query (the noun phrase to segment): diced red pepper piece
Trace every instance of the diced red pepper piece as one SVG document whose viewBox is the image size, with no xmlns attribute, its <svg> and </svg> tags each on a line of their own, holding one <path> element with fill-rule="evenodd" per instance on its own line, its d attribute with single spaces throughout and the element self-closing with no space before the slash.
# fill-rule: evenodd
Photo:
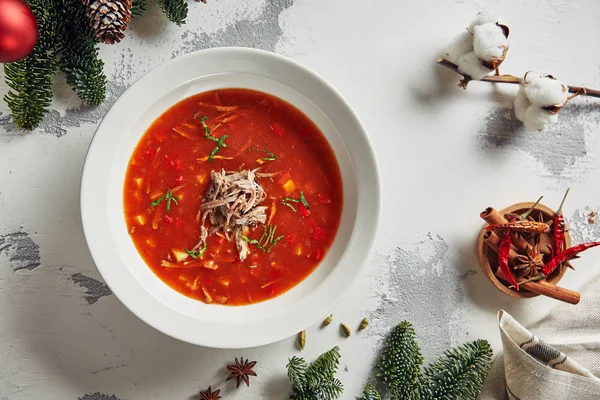
<svg viewBox="0 0 600 400">
<path fill-rule="evenodd" d="M 182 168 L 182 164 L 180 160 L 178 159 L 177 159 L 173 161 L 173 167 L 177 170 L 181 170 Z"/>
<path fill-rule="evenodd" d="M 167 214 L 165 214 L 164 218 L 163 218 L 165 223 L 167 224 L 171 224 L 173 222 L 173 218 L 172 218 Z"/>
<path fill-rule="evenodd" d="M 275 285 L 270 285 L 265 289 L 268 295 L 270 296 L 274 296 L 276 293 L 276 289 Z"/>
<path fill-rule="evenodd" d="M 152 158 L 154 156 L 155 152 L 155 150 L 153 149 L 149 149 L 145 152 L 145 156 L 149 158 Z"/>
<path fill-rule="evenodd" d="M 310 216 L 311 213 L 310 212 L 303 204 L 300 204 L 299 207 L 299 211 L 302 218 L 306 218 Z"/>
<path fill-rule="evenodd" d="M 314 217 L 310 217 L 306 219 L 306 220 L 310 226 L 313 230 L 318 226 L 317 223 L 316 219 Z"/>
<path fill-rule="evenodd" d="M 325 204 L 330 204 L 331 202 L 331 200 L 329 196 L 328 195 L 320 194 L 318 195 L 320 203 Z"/>
<path fill-rule="evenodd" d="M 179 176 L 175 179 L 175 183 L 177 184 L 181 184 L 182 183 L 184 178 L 183 177 L 181 174 L 180 176 Z"/>
<path fill-rule="evenodd" d="M 271 279 L 277 279 L 281 276 L 281 272 L 277 270 L 272 270 L 270 276 L 271 274 Z"/>
<path fill-rule="evenodd" d="M 180 217 L 176 217 L 175 220 L 175 228 L 180 229 L 182 226 L 182 219 Z"/>
<path fill-rule="evenodd" d="M 291 244 L 295 243 L 297 236 L 295 233 L 291 233 L 287 235 L 286 239 L 289 244 Z"/>
<path fill-rule="evenodd" d="M 281 186 L 282 185 L 289 179 L 291 178 L 290 172 L 286 171 L 279 177 L 278 182 Z"/>
<path fill-rule="evenodd" d="M 312 259 L 316 261 L 321 261 L 323 255 L 321 249 L 317 249 L 311 256 Z"/>
<path fill-rule="evenodd" d="M 271 124 L 270 127 L 271 129 L 277 136 L 282 137 L 286 134 L 285 130 L 279 125 L 277 124 Z"/>
<path fill-rule="evenodd" d="M 320 227 L 316 227 L 313 233 L 313 239 L 316 241 L 320 241 L 325 239 L 326 235 L 326 231 L 325 229 Z"/>
</svg>

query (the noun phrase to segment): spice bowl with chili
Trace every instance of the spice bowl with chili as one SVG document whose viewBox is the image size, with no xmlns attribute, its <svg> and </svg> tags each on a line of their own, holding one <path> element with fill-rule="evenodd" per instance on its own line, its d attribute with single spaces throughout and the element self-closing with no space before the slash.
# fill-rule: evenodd
<svg viewBox="0 0 600 400">
<path fill-rule="evenodd" d="M 525 281 L 539 277 L 544 267 L 553 258 L 554 228 L 557 212 L 544 205 L 531 202 L 525 202 L 512 205 L 499 211 L 490 207 L 482 212 L 481 216 L 487 223 L 482 230 L 477 241 L 477 250 L 481 269 L 496 288 L 507 295 L 518 298 L 531 298 L 543 294 L 571 303 L 579 302 L 579 294 L 556 286 L 565 274 L 567 267 L 566 263 L 562 263 L 543 279 L 526 283 Z M 571 247 L 571 240 L 568 232 L 564 229 L 560 236 L 564 238 L 561 251 Z M 507 267 L 510 272 L 511 276 L 507 277 L 505 273 Z M 514 286 L 515 282 L 519 283 L 518 291 Z M 506 225 L 514 227 L 510 232 Z M 489 229 L 493 225 L 498 229 Z"/>
</svg>

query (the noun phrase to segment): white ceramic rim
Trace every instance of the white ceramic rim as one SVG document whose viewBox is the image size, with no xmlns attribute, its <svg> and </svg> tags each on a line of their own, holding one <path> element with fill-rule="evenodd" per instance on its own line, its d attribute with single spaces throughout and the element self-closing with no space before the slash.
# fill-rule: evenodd
<svg viewBox="0 0 600 400">
<path fill-rule="evenodd" d="M 80 200 L 83 231 L 92 257 L 102 277 L 120 301 L 138 317 L 159 331 L 183 341 L 202 346 L 220 348 L 246 348 L 268 344 L 291 336 L 316 322 L 338 303 L 360 273 L 375 239 L 381 207 L 380 181 L 374 150 L 367 133 L 354 110 L 336 89 L 314 72 L 299 63 L 274 53 L 249 48 L 216 48 L 187 54 L 173 59 L 148 72 L 126 90 L 110 109 L 99 126 L 91 142 L 83 169 Z M 286 293 L 273 300 L 249 306 L 259 310 L 255 319 L 239 322 L 227 318 L 218 320 L 219 309 L 241 309 L 237 307 L 212 306 L 201 304 L 196 307 L 210 307 L 210 311 L 202 310 L 218 321 L 206 321 L 188 302 L 202 303 L 179 294 L 162 282 L 145 266 L 150 273 L 142 278 L 129 268 L 132 261 L 123 259 L 120 247 L 132 247 L 133 243 L 114 242 L 124 223 L 122 209 L 122 192 L 120 215 L 111 214 L 109 203 L 115 203 L 106 194 L 112 182 L 123 177 L 115 178 L 115 171 L 119 170 L 117 161 L 110 162 L 114 150 L 115 127 L 123 125 L 134 131 L 136 111 L 129 111 L 137 102 L 152 105 L 161 98 L 152 99 L 154 89 L 160 86 L 161 77 L 170 76 L 170 71 L 188 67 L 203 60 L 229 60 L 236 72 L 242 72 L 248 62 L 270 67 L 289 82 L 298 81 L 292 89 L 310 100 L 327 117 L 336 121 L 335 128 L 340 132 L 351 132 L 352 136 L 343 139 L 352 163 L 352 171 L 341 171 L 344 176 L 351 175 L 357 186 L 356 213 L 349 216 L 343 210 L 342 219 L 352 218 L 352 232 L 346 232 L 347 240 L 340 244 L 337 238 L 330 251 L 338 255 L 332 260 L 328 254 L 321 264 L 330 264 L 324 280 L 312 288 L 296 292 L 296 297 L 288 297 L 287 310 L 261 315 L 260 311 L 269 309 L 262 305 L 290 295 Z M 172 305 L 162 298 L 159 292 L 169 290 L 168 296 L 174 296 Z M 138 132 L 135 144 L 144 132 Z M 202 74 L 193 79 L 203 79 Z M 185 78 L 179 85 L 187 84 Z M 337 244 L 337 252 L 332 251 Z"/>
</svg>

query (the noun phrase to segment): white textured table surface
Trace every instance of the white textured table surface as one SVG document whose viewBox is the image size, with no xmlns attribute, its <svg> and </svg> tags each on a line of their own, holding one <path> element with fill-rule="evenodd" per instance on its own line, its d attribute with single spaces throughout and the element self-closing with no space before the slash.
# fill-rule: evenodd
<svg viewBox="0 0 600 400">
<path fill-rule="evenodd" d="M 543 69 L 571 84 L 600 88 L 600 2 L 593 0 L 524 2 L 356 0 L 210 0 L 207 5 L 191 2 L 188 24 L 181 27 L 168 23 L 155 7 L 133 23 L 126 39 L 119 45 L 102 49 L 109 80 L 108 100 L 97 109 L 82 107 L 61 76 L 56 83 L 56 100 L 41 127 L 32 133 L 15 132 L 3 102 L 0 109 L 0 399 L 120 400 L 131 399 L 191 399 L 201 389 L 221 383 L 226 374 L 222 367 L 237 355 L 257 360 L 257 379 L 237 391 L 228 383 L 222 393 L 226 399 L 284 399 L 290 388 L 284 370 L 288 358 L 298 354 L 294 338 L 253 350 L 227 351 L 199 348 L 174 340 L 150 328 L 125 309 L 102 282 L 86 248 L 79 216 L 79 179 L 86 151 L 98 122 L 115 99 L 141 74 L 179 54 L 215 46 L 245 46 L 270 50 L 294 58 L 321 74 L 342 92 L 359 113 L 371 135 L 381 167 L 383 187 L 383 217 L 375 248 L 361 278 L 333 312 L 337 322 L 356 324 L 366 315 L 373 321 L 366 331 L 343 340 L 336 329 L 309 328 L 305 356 L 310 359 L 338 344 L 343 355 L 339 376 L 346 388 L 343 399 L 353 399 L 370 376 L 377 349 L 388 330 L 404 318 L 414 323 L 427 363 L 438 357 L 446 347 L 482 337 L 499 347 L 495 313 L 502 307 L 526 324 L 543 317 L 557 302 L 541 298 L 525 301 L 508 298 L 497 291 L 479 270 L 474 243 L 481 225 L 478 213 L 489 204 L 500 208 L 518 201 L 531 201 L 544 194 L 546 204 L 556 207 L 566 187 L 573 187 L 566 211 L 575 241 L 600 237 L 600 225 L 588 225 L 587 212 L 600 206 L 600 101 L 576 99 L 563 110 L 557 127 L 545 133 L 528 133 L 515 121 L 510 106 L 515 87 L 495 87 L 486 83 L 472 83 L 466 92 L 454 87 L 457 77 L 435 65 L 435 60 L 452 36 L 461 31 L 484 5 L 494 6 L 511 28 L 511 47 L 502 71 L 519 75 L 531 68 Z M 591 255 L 576 261 L 577 272 L 568 271 L 562 284 L 577 290 L 600 272 L 597 256 Z"/>
</svg>

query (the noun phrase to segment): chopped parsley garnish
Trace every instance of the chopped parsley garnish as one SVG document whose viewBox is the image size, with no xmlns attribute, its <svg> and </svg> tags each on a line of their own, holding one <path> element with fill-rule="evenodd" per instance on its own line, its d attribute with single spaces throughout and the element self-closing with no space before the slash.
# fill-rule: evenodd
<svg viewBox="0 0 600 400">
<path fill-rule="evenodd" d="M 187 254 L 191 257 L 195 259 L 202 256 L 207 249 L 207 244 L 205 241 L 202 249 L 198 250 L 192 250 L 184 249 Z"/>
<path fill-rule="evenodd" d="M 303 193 L 304 192 L 300 192 L 300 200 L 307 210 L 311 208 L 310 207 Z"/>
<path fill-rule="evenodd" d="M 169 213 L 171 208 L 171 202 L 174 202 L 176 206 L 178 203 L 179 198 L 173 196 L 172 192 L 173 191 L 169 188 L 164 196 L 162 196 L 155 201 L 150 203 L 152 207 L 154 207 L 158 206 L 161 202 L 166 200 L 167 203 L 166 208 L 166 212 Z"/>
<path fill-rule="evenodd" d="M 285 236 L 282 235 L 275 238 L 275 233 L 277 229 L 277 226 L 269 225 L 268 227 L 264 224 L 260 226 L 262 226 L 263 230 L 263 234 L 259 240 L 249 238 L 244 235 L 241 235 L 241 238 L 248 243 L 252 245 L 256 245 L 257 248 L 265 252 L 270 252 L 275 245 Z"/>
<path fill-rule="evenodd" d="M 292 203 L 286 202 L 284 199 L 283 201 L 282 199 L 281 204 L 290 208 L 295 212 L 299 211 L 291 204 Z"/>
<path fill-rule="evenodd" d="M 209 118 L 206 116 L 201 116 L 200 120 L 203 126 L 205 134 L 204 138 L 216 143 L 216 145 L 211 151 L 207 161 L 210 162 L 214 159 L 213 158 L 218 152 L 222 148 L 226 148 L 227 144 L 225 143 L 225 139 L 227 139 L 229 135 L 224 135 L 218 138 L 211 136 L 211 132 L 206 123 L 206 120 Z"/>
<path fill-rule="evenodd" d="M 300 196 L 299 199 L 291 198 L 292 197 L 287 197 L 280 201 L 282 202 L 280 203 L 290 208 L 295 212 L 299 211 L 290 203 L 300 203 L 309 211 L 310 207 L 303 193 L 304 192 L 300 192 Z"/>
<path fill-rule="evenodd" d="M 265 161 L 273 161 L 277 160 L 277 158 L 275 154 L 265 149 L 261 149 L 251 148 L 247 150 L 249 151 L 247 152 L 255 151 L 262 152 L 266 153 L 268 157 L 264 157 L 260 159 L 262 160 Z"/>
</svg>

